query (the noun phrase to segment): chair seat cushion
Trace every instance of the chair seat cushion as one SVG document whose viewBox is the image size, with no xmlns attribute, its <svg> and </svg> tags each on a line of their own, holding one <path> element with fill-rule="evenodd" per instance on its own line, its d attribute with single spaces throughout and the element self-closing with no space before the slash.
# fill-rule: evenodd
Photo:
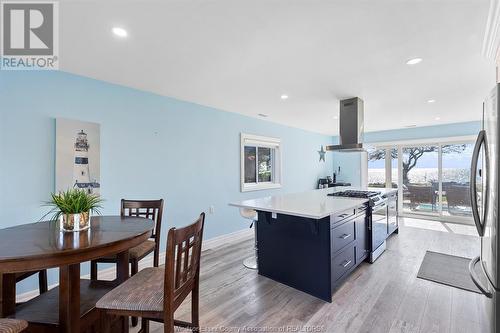
<svg viewBox="0 0 500 333">
<path fill-rule="evenodd" d="M 165 271 L 163 267 L 154 267 L 142 270 L 108 293 L 96 303 L 96 307 L 100 309 L 132 311 L 159 312 L 163 312 L 164 286 Z"/>
<path fill-rule="evenodd" d="M 138 259 L 154 251 L 155 246 L 155 242 L 151 240 L 147 240 L 139 245 L 130 249 L 129 252 L 129 257 L 131 258 Z"/>
<path fill-rule="evenodd" d="M 148 254 L 154 251 L 155 246 L 155 242 L 152 240 L 146 240 L 146 241 L 142 243 L 137 246 L 130 249 L 129 252 L 129 258 L 132 259 L 141 259 Z M 108 256 L 103 258 L 107 260 L 110 261 L 116 260 L 116 256 Z"/>
<path fill-rule="evenodd" d="M 27 322 L 23 320 L 9 319 L 0 319 L 0 332 L 5 333 L 14 333 L 21 332 L 28 327 L 28 323 Z"/>
</svg>

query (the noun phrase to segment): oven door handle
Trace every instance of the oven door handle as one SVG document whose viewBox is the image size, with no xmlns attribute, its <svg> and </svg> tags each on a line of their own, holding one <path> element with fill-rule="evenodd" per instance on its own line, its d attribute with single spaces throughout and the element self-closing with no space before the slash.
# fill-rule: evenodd
<svg viewBox="0 0 500 333">
<path fill-rule="evenodd" d="M 384 203 L 377 205 L 373 207 L 372 206 L 372 211 L 375 212 L 383 209 L 387 207 L 387 202 L 384 202 Z"/>
</svg>

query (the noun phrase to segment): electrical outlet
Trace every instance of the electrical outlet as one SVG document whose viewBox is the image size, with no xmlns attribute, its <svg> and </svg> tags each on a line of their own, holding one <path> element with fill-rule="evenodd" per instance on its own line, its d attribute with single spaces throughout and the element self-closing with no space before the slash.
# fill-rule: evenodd
<svg viewBox="0 0 500 333">
<path fill-rule="evenodd" d="M 214 214 L 215 210 L 215 207 L 212 205 L 210 205 L 209 208 L 209 214 Z"/>
</svg>

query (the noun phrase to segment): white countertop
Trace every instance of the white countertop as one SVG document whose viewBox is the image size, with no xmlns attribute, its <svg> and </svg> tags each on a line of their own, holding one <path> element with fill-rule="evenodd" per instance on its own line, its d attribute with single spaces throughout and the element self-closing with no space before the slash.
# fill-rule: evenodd
<svg viewBox="0 0 500 333">
<path fill-rule="evenodd" d="M 273 196 L 269 196 L 255 199 L 251 199 L 238 202 L 230 203 L 231 206 L 269 212 L 296 216 L 315 219 L 320 219 L 335 213 L 359 206 L 367 201 L 368 199 L 346 198 L 327 196 L 327 194 L 335 191 L 334 188 L 314 190 L 305 192 Z"/>
<path fill-rule="evenodd" d="M 325 217 L 360 205 L 368 201 L 367 199 L 326 196 L 330 193 L 346 190 L 367 190 L 378 191 L 383 194 L 387 194 L 398 191 L 396 189 L 374 188 L 337 187 L 335 188 L 321 189 L 304 192 L 273 196 L 270 196 L 230 203 L 229 205 L 237 207 L 269 212 L 296 216 L 315 219 L 321 219 Z"/>
</svg>

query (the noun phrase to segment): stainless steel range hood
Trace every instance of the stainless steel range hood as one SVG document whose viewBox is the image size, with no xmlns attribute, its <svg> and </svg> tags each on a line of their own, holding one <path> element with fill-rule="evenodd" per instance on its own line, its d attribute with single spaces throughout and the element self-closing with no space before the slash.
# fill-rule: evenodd
<svg viewBox="0 0 500 333">
<path fill-rule="evenodd" d="M 340 116 L 339 114 L 340 128 L 339 145 L 328 145 L 326 148 L 327 151 L 340 151 L 344 152 L 355 151 L 363 151 L 364 129 L 364 103 L 362 99 L 356 97 L 340 101 Z"/>
</svg>

